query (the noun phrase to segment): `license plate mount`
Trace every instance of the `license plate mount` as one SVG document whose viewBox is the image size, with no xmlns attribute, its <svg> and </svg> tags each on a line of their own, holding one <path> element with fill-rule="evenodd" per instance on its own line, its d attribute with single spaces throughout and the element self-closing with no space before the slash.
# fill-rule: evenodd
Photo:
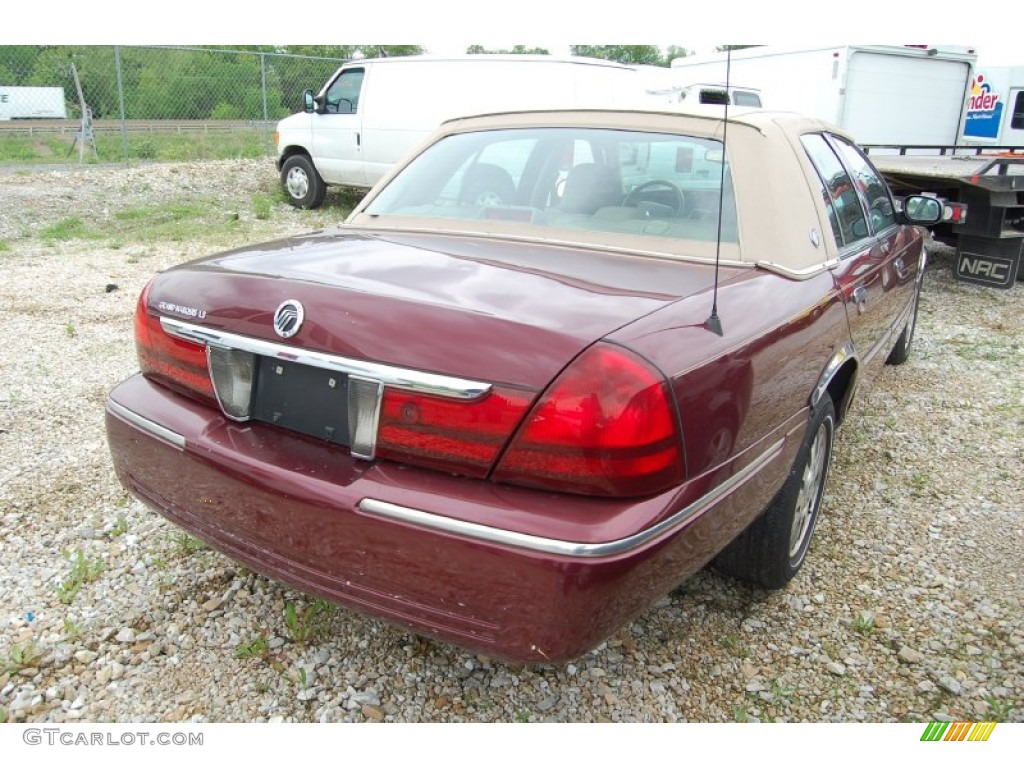
<svg viewBox="0 0 1024 768">
<path fill-rule="evenodd" d="M 349 441 L 347 375 L 326 369 L 265 357 L 259 357 L 255 392 L 254 419 L 346 446 Z"/>
</svg>

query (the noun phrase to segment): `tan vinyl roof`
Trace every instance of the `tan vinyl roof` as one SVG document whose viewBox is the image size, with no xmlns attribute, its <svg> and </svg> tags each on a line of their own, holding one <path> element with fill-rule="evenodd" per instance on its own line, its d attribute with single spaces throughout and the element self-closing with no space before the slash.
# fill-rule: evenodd
<svg viewBox="0 0 1024 768">
<path fill-rule="evenodd" d="M 800 142 L 800 134 L 827 131 L 850 138 L 841 131 L 821 121 L 792 113 L 752 109 L 730 108 L 725 147 L 735 191 L 738 222 L 738 243 L 722 243 L 722 262 L 762 266 L 796 278 L 815 274 L 839 256 L 820 190 L 820 182 Z M 681 111 L 621 110 L 573 110 L 517 112 L 459 118 L 446 122 L 430 140 L 461 132 L 524 127 L 583 127 L 684 134 L 721 140 L 726 132 L 722 106 L 710 105 Z M 637 236 L 573 231 L 571 242 L 675 258 L 714 260 L 715 244 Z M 437 222 L 407 218 L 392 222 L 386 217 L 370 217 L 359 214 L 375 193 L 371 192 L 349 217 L 349 224 L 378 228 L 392 226 L 437 229 Z M 522 231 L 503 222 L 481 222 L 472 226 L 475 233 L 514 237 Z M 445 222 L 446 226 L 461 232 L 470 222 Z M 397 168 L 380 182 L 378 189 L 387 183 Z"/>
</svg>

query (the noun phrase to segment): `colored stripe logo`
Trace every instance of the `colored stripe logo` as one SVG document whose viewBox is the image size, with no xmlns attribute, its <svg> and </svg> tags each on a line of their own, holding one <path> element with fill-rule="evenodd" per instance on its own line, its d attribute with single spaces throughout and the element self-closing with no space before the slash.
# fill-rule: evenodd
<svg viewBox="0 0 1024 768">
<path fill-rule="evenodd" d="M 920 741 L 987 741 L 995 726 L 996 722 L 954 722 L 932 721 L 928 725 L 921 737 Z"/>
</svg>

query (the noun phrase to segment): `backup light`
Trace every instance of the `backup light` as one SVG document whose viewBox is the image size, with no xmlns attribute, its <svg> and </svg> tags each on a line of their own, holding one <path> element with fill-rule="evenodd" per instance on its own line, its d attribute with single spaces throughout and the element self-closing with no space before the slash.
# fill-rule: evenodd
<svg viewBox="0 0 1024 768">
<path fill-rule="evenodd" d="M 255 376 L 255 356 L 249 352 L 219 347 L 211 345 L 207 351 L 209 368 L 217 399 L 225 415 L 236 420 L 245 420 L 250 418 L 253 387 Z"/>
</svg>

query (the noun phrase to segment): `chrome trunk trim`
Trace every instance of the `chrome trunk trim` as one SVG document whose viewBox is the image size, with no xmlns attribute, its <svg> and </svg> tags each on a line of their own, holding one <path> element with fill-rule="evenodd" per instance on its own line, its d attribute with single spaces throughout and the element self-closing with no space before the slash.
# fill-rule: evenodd
<svg viewBox="0 0 1024 768">
<path fill-rule="evenodd" d="M 487 383 L 348 358 L 286 345 L 208 328 L 166 317 L 160 317 L 160 322 L 165 332 L 175 337 L 198 344 L 216 346 L 244 351 L 267 357 L 335 371 L 362 379 L 377 381 L 386 386 L 435 396 L 467 400 L 477 399 L 490 391 L 491 385 Z"/>
</svg>

